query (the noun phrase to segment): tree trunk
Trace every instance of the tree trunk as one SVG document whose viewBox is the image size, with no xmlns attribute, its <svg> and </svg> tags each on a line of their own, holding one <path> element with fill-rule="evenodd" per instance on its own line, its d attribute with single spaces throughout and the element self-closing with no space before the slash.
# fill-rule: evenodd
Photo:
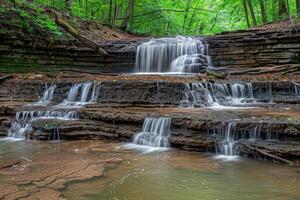
<svg viewBox="0 0 300 200">
<path fill-rule="evenodd" d="M 187 0 L 186 8 L 185 11 L 184 20 L 183 27 L 183 31 L 185 29 L 185 25 L 188 17 L 190 6 L 191 8 L 191 0 Z"/>
<path fill-rule="evenodd" d="M 285 0 L 278 0 L 279 16 L 279 18 L 286 18 L 288 16 L 288 12 L 287 5 Z"/>
<path fill-rule="evenodd" d="M 297 15 L 300 16 L 300 0 L 296 0 L 296 3 Z"/>
<path fill-rule="evenodd" d="M 86 46 L 90 48 L 95 50 L 95 51 L 101 55 L 106 55 L 108 54 L 103 48 L 93 41 L 88 39 L 83 36 L 73 27 L 61 18 L 61 17 L 57 12 L 53 11 L 55 15 L 55 20 L 56 24 L 62 28 L 71 35 Z"/>
<path fill-rule="evenodd" d="M 113 4 L 113 0 L 110 0 L 109 11 L 109 24 L 111 24 L 112 18 L 112 10 Z"/>
<path fill-rule="evenodd" d="M 249 8 L 253 23 L 254 26 L 257 26 L 257 23 L 254 11 L 252 3 L 252 0 L 248 0 L 248 2 Z"/>
<path fill-rule="evenodd" d="M 65 0 L 66 7 L 68 11 L 71 11 L 72 4 L 72 0 Z"/>
<path fill-rule="evenodd" d="M 132 17 L 134 9 L 134 0 L 128 0 L 128 4 L 126 12 L 126 14 L 125 18 L 122 23 L 122 27 L 126 30 L 128 26 L 128 24 L 130 20 Z"/>
<path fill-rule="evenodd" d="M 264 0 L 259 0 L 261 11 L 262 20 L 265 25 L 268 21 L 266 12 L 265 7 Z"/>
<path fill-rule="evenodd" d="M 246 0 L 243 0 L 243 4 L 245 16 L 247 24 L 247 27 L 250 28 L 250 23 L 248 13 L 247 6 L 247 4 Z"/>
</svg>

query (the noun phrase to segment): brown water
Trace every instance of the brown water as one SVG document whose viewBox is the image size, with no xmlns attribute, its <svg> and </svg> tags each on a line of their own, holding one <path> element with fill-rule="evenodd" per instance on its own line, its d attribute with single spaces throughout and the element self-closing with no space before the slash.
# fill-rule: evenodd
<svg viewBox="0 0 300 200">
<path fill-rule="evenodd" d="M 98 159 L 114 158 L 118 157 L 123 159 L 122 163 L 112 166 L 106 170 L 105 177 L 95 177 L 78 181 L 69 181 L 64 187 L 54 188 L 62 196 L 69 199 L 139 200 L 179 200 L 183 199 L 188 200 L 239 200 L 243 199 L 300 200 L 300 171 L 296 168 L 289 167 L 285 165 L 247 159 L 238 159 L 234 161 L 227 161 L 216 159 L 211 155 L 206 155 L 199 153 L 174 150 L 144 154 L 136 150 L 123 149 L 121 144 L 115 143 L 109 143 L 101 141 L 89 141 L 67 142 L 59 144 L 52 144 L 45 142 L 7 142 L 2 141 L 0 144 L 0 162 L 4 163 L 9 160 L 18 159 L 25 159 L 30 160 L 31 171 L 26 172 L 28 176 L 37 169 L 41 160 L 49 159 L 50 163 L 43 162 L 43 166 L 46 170 L 48 165 L 58 159 L 70 160 L 70 163 L 89 158 L 91 163 Z M 13 174 L 14 179 L 11 179 L 10 175 L 0 173 L 0 185 L 5 184 L 16 185 L 19 174 Z M 64 170 L 69 170 L 67 166 Z"/>
</svg>

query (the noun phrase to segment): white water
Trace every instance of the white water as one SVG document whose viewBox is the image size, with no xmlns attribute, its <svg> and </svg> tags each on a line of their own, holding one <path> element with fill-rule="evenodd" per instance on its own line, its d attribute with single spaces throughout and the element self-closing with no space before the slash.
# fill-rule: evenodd
<svg viewBox="0 0 300 200">
<path fill-rule="evenodd" d="M 68 94 L 67 99 L 63 101 L 64 102 L 56 106 L 60 107 L 80 107 L 90 103 L 95 102 L 97 97 L 96 86 L 96 82 L 90 82 L 86 83 L 78 83 L 73 85 L 70 90 Z M 91 89 L 92 87 L 92 91 Z"/>
<path fill-rule="evenodd" d="M 183 37 L 180 36 L 172 38 L 165 38 L 153 39 L 148 42 L 142 44 L 138 46 L 136 56 L 135 68 L 135 72 L 140 73 L 166 72 L 177 73 L 184 73 L 199 72 L 200 69 L 209 67 L 211 64 L 211 60 L 207 53 L 207 49 L 200 39 L 196 39 L 188 37 Z"/>
<path fill-rule="evenodd" d="M 31 125 L 34 120 L 43 119 L 49 119 L 70 120 L 74 120 L 78 118 L 78 115 L 76 111 L 18 111 L 16 114 L 15 119 L 12 123 L 10 128 L 8 132 L 8 137 L 15 138 L 21 138 L 25 139 L 27 133 L 28 133 L 33 130 Z"/>
<path fill-rule="evenodd" d="M 219 147 L 217 150 L 217 154 L 218 154 L 217 158 L 227 160 L 236 160 L 239 154 L 239 151 L 236 145 L 241 139 L 244 140 L 277 140 L 278 138 L 278 133 L 272 130 L 272 123 L 270 122 L 261 122 L 255 125 L 252 130 L 245 131 L 241 131 L 237 132 L 236 128 L 238 124 L 237 122 L 228 122 L 227 127 L 224 132 L 224 140 L 219 143 Z"/>
<path fill-rule="evenodd" d="M 185 88 L 184 99 L 181 105 L 183 107 L 219 107 L 224 105 L 229 106 L 245 103 L 249 103 L 248 102 L 252 103 L 256 102 L 253 96 L 253 89 L 251 83 L 236 83 L 232 84 L 210 83 L 186 83 Z"/>
<path fill-rule="evenodd" d="M 87 83 L 74 84 L 69 91 L 67 98 L 63 102 L 63 103 L 53 107 L 50 107 L 50 110 L 46 110 L 40 111 L 41 110 L 22 111 L 18 111 L 16 114 L 15 119 L 12 123 L 10 128 L 8 132 L 8 137 L 25 139 L 27 134 L 28 133 L 33 130 L 31 125 L 34 120 L 43 119 L 73 120 L 78 119 L 78 115 L 77 111 L 71 110 L 57 110 L 56 107 L 69 108 L 73 106 L 80 107 L 89 103 L 96 101 L 97 98 L 96 83 L 89 82 Z M 49 88 L 46 87 L 43 96 L 37 103 L 37 105 L 41 105 L 41 104 L 45 105 L 49 103 L 49 102 L 53 100 L 53 96 L 56 85 L 53 85 Z"/>
<path fill-rule="evenodd" d="M 165 117 L 161 117 L 163 118 L 146 118 L 143 125 L 142 132 L 141 132 L 134 136 L 134 137 L 133 143 L 135 144 L 152 147 L 161 147 L 166 148 L 170 146 L 169 143 L 168 139 L 170 131 L 171 125 L 171 118 Z"/>
<path fill-rule="evenodd" d="M 235 140 L 235 136 L 236 122 L 230 122 L 228 125 L 227 129 L 225 133 L 225 137 L 223 141 L 222 140 L 220 148 L 221 152 L 219 152 L 223 155 L 229 156 L 233 156 L 237 154 L 236 153 L 234 150 L 234 145 L 236 141 Z"/>
</svg>

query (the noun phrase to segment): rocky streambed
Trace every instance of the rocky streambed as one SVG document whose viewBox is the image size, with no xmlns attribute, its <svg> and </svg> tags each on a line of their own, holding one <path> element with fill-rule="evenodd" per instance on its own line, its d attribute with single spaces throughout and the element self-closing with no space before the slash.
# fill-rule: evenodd
<svg viewBox="0 0 300 200">
<path fill-rule="evenodd" d="M 55 80 L 46 84 L 46 81 L 8 80 L 0 85 L 0 95 L 2 103 L 0 107 L 1 118 L 0 123 L 1 133 L 5 135 L 15 119 L 14 115 L 19 113 L 19 117 L 29 116 L 31 128 L 26 137 L 32 139 L 48 140 L 55 138 L 71 140 L 78 139 L 110 139 L 131 142 L 134 135 L 142 130 L 143 123 L 146 118 L 171 117 L 171 129 L 169 140 L 172 147 L 188 150 L 207 152 L 218 152 L 218 146 L 224 139 L 228 131 L 228 126 L 233 123 L 235 127 L 234 132 L 239 154 L 259 158 L 268 158 L 288 163 L 297 164 L 300 158 L 299 138 L 300 130 L 299 106 L 300 100 L 299 92 L 300 88 L 297 81 L 260 81 L 256 82 L 226 81 L 180 81 L 172 79 L 161 81 L 122 80 L 118 81 L 112 77 L 99 81 L 88 80 L 77 87 L 84 87 L 89 85 L 87 96 L 95 96 L 94 100 L 79 106 L 60 105 L 69 97 L 70 90 L 79 80 Z M 55 87 L 52 100 L 45 105 L 37 105 L 33 103 L 43 96 L 43 91 L 51 85 Z M 70 117 L 66 120 L 60 120 L 66 116 Z M 80 91 L 76 97 L 80 98 Z"/>
</svg>

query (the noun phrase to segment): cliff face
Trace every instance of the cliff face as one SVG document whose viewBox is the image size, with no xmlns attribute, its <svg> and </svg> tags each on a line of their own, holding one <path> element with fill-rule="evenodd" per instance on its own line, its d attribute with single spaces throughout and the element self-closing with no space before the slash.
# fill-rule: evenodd
<svg viewBox="0 0 300 200">
<path fill-rule="evenodd" d="M 214 66 L 237 68 L 235 69 L 263 66 L 270 64 L 276 65 L 289 64 L 300 64 L 300 39 L 299 26 L 292 29 L 278 30 L 264 30 L 258 29 L 246 31 L 227 33 L 208 38 L 205 38 L 210 45 L 210 54 L 213 59 Z"/>
</svg>

